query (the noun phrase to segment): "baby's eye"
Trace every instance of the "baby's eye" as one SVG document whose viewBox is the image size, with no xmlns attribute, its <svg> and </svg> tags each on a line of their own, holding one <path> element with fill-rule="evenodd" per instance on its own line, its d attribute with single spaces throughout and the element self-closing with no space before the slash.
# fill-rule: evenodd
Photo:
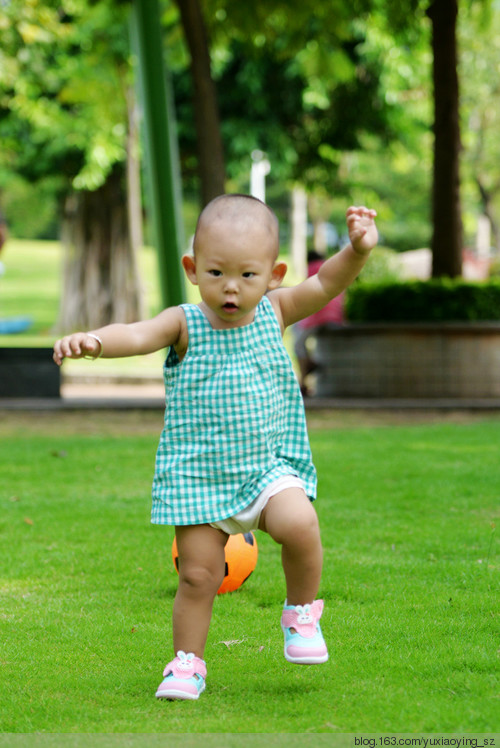
<svg viewBox="0 0 500 748">
<path fill-rule="evenodd" d="M 244 278 L 251 278 L 255 277 L 256 273 L 249 271 L 247 272 L 245 272 L 242 274 Z"/>
<path fill-rule="evenodd" d="M 219 270 L 213 269 L 208 271 L 208 274 L 214 277 L 218 277 L 222 276 L 222 272 Z"/>
</svg>

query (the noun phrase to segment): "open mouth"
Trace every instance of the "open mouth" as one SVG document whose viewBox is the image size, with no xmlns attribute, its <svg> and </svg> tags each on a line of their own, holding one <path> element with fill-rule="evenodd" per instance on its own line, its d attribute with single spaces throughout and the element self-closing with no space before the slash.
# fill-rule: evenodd
<svg viewBox="0 0 500 748">
<path fill-rule="evenodd" d="M 237 311 L 238 307 L 235 303 L 228 302 L 223 305 L 223 307 L 224 311 L 228 312 L 232 312 Z"/>
</svg>

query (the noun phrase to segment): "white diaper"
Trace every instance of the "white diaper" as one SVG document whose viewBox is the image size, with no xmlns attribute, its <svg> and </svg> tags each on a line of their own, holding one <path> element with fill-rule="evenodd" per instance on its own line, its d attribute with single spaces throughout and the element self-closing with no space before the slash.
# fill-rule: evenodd
<svg viewBox="0 0 500 748">
<path fill-rule="evenodd" d="M 305 491 L 304 485 L 298 476 L 292 474 L 282 476 L 265 488 L 252 503 L 232 517 L 214 523 L 210 523 L 212 527 L 220 529 L 229 535 L 249 532 L 258 528 L 261 514 L 270 499 L 278 493 L 286 489 L 294 487 L 300 488 Z"/>
</svg>

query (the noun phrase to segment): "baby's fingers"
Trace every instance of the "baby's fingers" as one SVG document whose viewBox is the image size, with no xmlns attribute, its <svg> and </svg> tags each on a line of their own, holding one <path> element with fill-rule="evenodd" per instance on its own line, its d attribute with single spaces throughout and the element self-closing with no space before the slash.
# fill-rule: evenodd
<svg viewBox="0 0 500 748">
<path fill-rule="evenodd" d="M 375 210 L 367 208 L 366 206 L 350 206 L 346 212 L 347 219 L 364 218 L 374 219 L 378 214 Z"/>
<path fill-rule="evenodd" d="M 87 337 L 85 333 L 77 333 L 63 338 L 57 341 L 54 346 L 54 352 L 53 357 L 55 361 L 59 366 L 64 358 L 80 358 L 87 354 L 92 348 L 92 343 L 88 349 L 85 343 Z"/>
</svg>

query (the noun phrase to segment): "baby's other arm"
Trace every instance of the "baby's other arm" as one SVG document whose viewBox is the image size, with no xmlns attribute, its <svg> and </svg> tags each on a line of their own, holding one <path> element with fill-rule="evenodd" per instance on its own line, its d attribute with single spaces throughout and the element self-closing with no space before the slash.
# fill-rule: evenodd
<svg viewBox="0 0 500 748">
<path fill-rule="evenodd" d="M 151 319 L 129 324 L 114 323 L 88 332 L 77 332 L 57 340 L 54 346 L 53 359 L 59 366 L 65 358 L 78 358 L 89 357 L 96 358 L 101 355 L 106 358 L 115 358 L 146 354 L 170 346 L 174 346 L 178 352 L 184 352 L 187 347 L 187 327 L 185 315 L 180 307 L 170 307 Z"/>
<path fill-rule="evenodd" d="M 378 239 L 378 234 L 375 223 L 376 211 L 363 207 L 351 207 L 345 212 L 350 241 L 346 247 L 323 263 L 316 275 L 310 277 L 295 287 L 278 289 L 270 292 L 269 296 L 282 321 L 284 328 L 318 311 L 350 285 L 361 271 Z"/>
</svg>

